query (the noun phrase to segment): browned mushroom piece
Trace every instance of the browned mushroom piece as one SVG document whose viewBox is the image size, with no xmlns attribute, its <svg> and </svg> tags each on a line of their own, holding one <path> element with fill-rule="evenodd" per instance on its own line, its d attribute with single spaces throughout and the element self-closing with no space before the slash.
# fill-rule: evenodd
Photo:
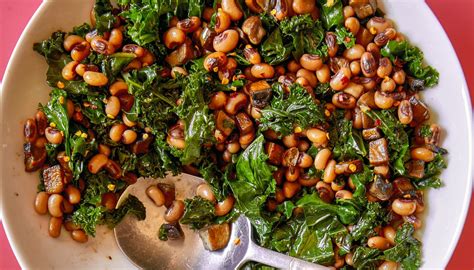
<svg viewBox="0 0 474 270">
<path fill-rule="evenodd" d="M 118 163 L 110 159 L 109 159 L 105 165 L 104 168 L 112 178 L 116 179 L 120 179 L 122 175 L 122 169 Z"/>
<path fill-rule="evenodd" d="M 400 195 L 411 191 L 414 190 L 414 186 L 413 185 L 408 178 L 404 177 L 399 177 L 392 181 L 394 188 L 394 196 L 396 195 Z"/>
<path fill-rule="evenodd" d="M 283 155 L 283 161 L 282 159 L 283 166 L 290 167 L 294 167 L 297 165 L 299 157 L 299 151 L 297 147 L 293 147 L 286 150 Z"/>
<path fill-rule="evenodd" d="M 348 175 L 361 172 L 363 169 L 363 162 L 360 160 L 349 160 L 351 161 L 346 161 L 336 164 L 335 170 L 336 172 L 336 174 L 343 174 Z"/>
<path fill-rule="evenodd" d="M 157 186 L 163 193 L 165 197 L 165 201 L 164 205 L 168 208 L 172 205 L 174 200 L 175 200 L 175 187 L 173 184 L 163 183 L 158 183 Z"/>
<path fill-rule="evenodd" d="M 269 142 L 265 144 L 265 149 L 267 154 L 269 158 L 268 160 L 269 162 L 270 163 L 274 165 L 279 165 L 282 163 L 284 151 L 285 151 L 283 147 L 280 145 L 276 143 L 272 142 Z"/>
<path fill-rule="evenodd" d="M 272 89 L 270 85 L 267 81 L 262 80 L 260 81 L 254 82 L 249 85 L 248 90 L 251 100 L 252 107 L 253 106 L 261 109 L 265 107 L 266 107 L 271 99 L 272 95 Z"/>
<path fill-rule="evenodd" d="M 408 174 L 411 178 L 412 177 L 420 179 L 424 177 L 425 171 L 425 162 L 421 160 L 411 160 L 407 165 L 408 170 Z"/>
<path fill-rule="evenodd" d="M 412 96 L 409 100 L 412 106 L 413 114 L 413 119 L 411 123 L 409 124 L 412 126 L 417 126 L 428 120 L 430 117 L 428 108 L 425 103 L 420 100 L 414 96 Z"/>
<path fill-rule="evenodd" d="M 32 172 L 37 170 L 41 168 L 44 164 L 46 160 L 47 156 L 46 150 L 47 149 L 43 148 L 36 147 L 34 143 L 25 143 L 24 146 L 24 157 L 25 171 L 28 172 Z"/>
<path fill-rule="evenodd" d="M 221 131 L 226 137 L 230 135 L 232 132 L 235 126 L 235 121 L 228 115 L 223 111 L 221 110 L 217 112 L 216 117 L 216 125 L 217 129 Z"/>
<path fill-rule="evenodd" d="M 144 133 L 140 136 L 138 136 L 138 139 L 133 143 L 131 147 L 131 151 L 136 154 L 144 154 L 148 152 L 150 146 L 153 141 L 154 138 L 153 135 L 152 135 L 148 133 Z"/>
<path fill-rule="evenodd" d="M 387 142 L 385 138 L 381 138 L 376 140 L 369 142 L 369 160 L 371 165 L 375 165 L 375 166 L 387 164 L 389 161 L 389 155 Z"/>
<path fill-rule="evenodd" d="M 381 134 L 379 128 L 375 127 L 373 128 L 364 129 L 362 132 L 363 139 L 369 141 L 379 139 L 381 138 Z"/>
<path fill-rule="evenodd" d="M 56 194 L 61 193 L 64 189 L 64 173 L 60 165 L 55 165 L 44 170 L 43 173 L 43 181 L 45 189 L 45 191 L 49 194 Z"/>
<path fill-rule="evenodd" d="M 160 240 L 166 241 L 167 240 L 178 240 L 183 238 L 184 236 L 183 232 L 179 223 L 180 222 L 177 222 L 173 223 L 165 223 L 161 225 L 159 232 L 159 236 Z"/>
<path fill-rule="evenodd" d="M 356 14 L 359 19 L 363 19 L 375 14 L 375 13 L 377 9 L 377 1 L 375 0 L 349 0 L 349 4 L 354 10 Z"/>
<path fill-rule="evenodd" d="M 237 114 L 235 118 L 237 123 L 237 127 L 238 127 L 241 134 L 246 134 L 254 131 L 254 125 L 251 119 L 248 114 L 244 113 L 245 112 L 241 112 Z"/>
<path fill-rule="evenodd" d="M 389 199 L 392 195 L 394 191 L 393 184 L 386 180 L 384 180 L 378 175 L 377 174 L 374 180 L 370 185 L 369 192 L 369 194 L 379 199 L 380 200 L 385 201 Z"/>
<path fill-rule="evenodd" d="M 204 246 L 207 250 L 214 251 L 222 249 L 226 247 L 230 239 L 231 233 L 231 226 L 227 223 L 212 225 L 199 231 L 199 235 L 202 241 Z"/>
</svg>

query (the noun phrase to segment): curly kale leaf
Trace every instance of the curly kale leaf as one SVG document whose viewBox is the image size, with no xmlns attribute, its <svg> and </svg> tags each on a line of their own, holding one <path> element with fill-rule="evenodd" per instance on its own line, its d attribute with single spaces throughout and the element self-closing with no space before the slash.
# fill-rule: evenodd
<svg viewBox="0 0 474 270">
<path fill-rule="evenodd" d="M 424 81 L 424 86 L 429 87 L 435 86 L 439 80 L 439 72 L 434 68 L 432 66 L 426 65 L 423 63 L 424 57 L 423 52 L 417 47 L 410 44 L 406 41 L 395 41 L 391 40 L 381 50 L 381 55 L 385 57 L 389 57 L 394 62 L 397 58 L 403 61 L 408 68 L 408 73 L 416 78 Z"/>
<path fill-rule="evenodd" d="M 314 101 L 310 94 L 303 87 L 298 84 L 293 84 L 290 89 L 289 94 L 285 96 L 282 85 L 278 83 L 274 83 L 272 86 L 273 92 L 273 97 L 269 105 L 262 110 L 262 117 L 260 120 L 260 128 L 263 130 L 271 129 L 279 133 L 284 136 L 292 133 L 295 127 L 300 127 L 303 129 L 313 126 L 324 121 L 324 115 L 322 107 L 314 102 Z"/>
</svg>

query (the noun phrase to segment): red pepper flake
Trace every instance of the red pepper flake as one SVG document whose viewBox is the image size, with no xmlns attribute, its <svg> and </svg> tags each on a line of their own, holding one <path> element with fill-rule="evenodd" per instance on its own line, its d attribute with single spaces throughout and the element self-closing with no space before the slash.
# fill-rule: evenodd
<svg viewBox="0 0 474 270">
<path fill-rule="evenodd" d="M 374 123 L 375 126 L 377 127 L 381 125 L 382 124 L 380 119 L 376 119 Z"/>
</svg>

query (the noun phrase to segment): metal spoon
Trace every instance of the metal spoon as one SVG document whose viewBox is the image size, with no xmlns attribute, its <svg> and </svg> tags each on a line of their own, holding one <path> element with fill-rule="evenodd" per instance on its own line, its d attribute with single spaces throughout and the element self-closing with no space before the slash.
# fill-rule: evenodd
<svg viewBox="0 0 474 270">
<path fill-rule="evenodd" d="M 146 209 L 146 219 L 140 222 L 133 216 L 128 215 L 114 230 L 117 243 L 124 254 L 138 267 L 144 269 L 201 269 L 205 270 L 218 269 L 237 269 L 249 261 L 259 262 L 271 266 L 283 269 L 329 269 L 326 267 L 314 264 L 276 252 L 259 246 L 252 241 L 252 227 L 250 221 L 245 216 L 240 216 L 232 225 L 232 231 L 230 241 L 225 249 L 217 251 L 209 251 L 205 249 L 197 232 L 193 231 L 186 226 L 182 226 L 184 234 L 184 239 L 163 241 L 159 240 L 158 235 L 159 227 L 165 222 L 163 218 L 166 207 L 157 207 L 145 193 L 146 188 L 153 184 L 162 183 L 171 183 L 175 185 L 177 199 L 191 198 L 195 196 L 196 187 L 205 181 L 201 178 L 186 174 L 175 176 L 168 176 L 163 179 L 146 179 L 140 180 L 135 184 L 128 187 L 119 199 L 118 205 L 131 194 L 137 197 L 144 205 Z"/>
</svg>

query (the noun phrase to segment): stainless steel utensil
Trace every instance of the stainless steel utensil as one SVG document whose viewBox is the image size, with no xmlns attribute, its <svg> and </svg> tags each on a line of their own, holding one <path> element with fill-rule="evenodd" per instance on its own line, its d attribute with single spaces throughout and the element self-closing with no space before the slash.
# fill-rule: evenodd
<svg viewBox="0 0 474 270">
<path fill-rule="evenodd" d="M 146 179 L 140 180 L 135 184 L 128 187 L 119 199 L 118 205 L 130 194 L 135 196 L 146 206 L 146 219 L 140 222 L 134 216 L 127 216 L 114 230 L 115 235 L 118 245 L 124 254 L 137 266 L 144 269 L 201 269 L 205 270 L 222 269 L 237 269 L 250 260 L 283 269 L 329 269 L 326 267 L 314 264 L 260 247 L 252 241 L 252 227 L 250 221 L 244 216 L 239 217 L 232 225 L 232 231 L 230 241 L 225 249 L 218 251 L 209 251 L 205 249 L 198 234 L 185 226 L 181 226 L 184 233 L 184 239 L 163 241 L 159 240 L 158 235 L 159 227 L 165 222 L 163 218 L 166 207 L 157 207 L 148 197 L 145 192 L 146 188 L 153 184 L 162 183 L 174 183 L 176 191 L 176 199 L 192 198 L 195 194 L 196 187 L 205 181 L 201 178 L 186 174 L 175 176 L 168 176 L 163 179 Z"/>
</svg>

